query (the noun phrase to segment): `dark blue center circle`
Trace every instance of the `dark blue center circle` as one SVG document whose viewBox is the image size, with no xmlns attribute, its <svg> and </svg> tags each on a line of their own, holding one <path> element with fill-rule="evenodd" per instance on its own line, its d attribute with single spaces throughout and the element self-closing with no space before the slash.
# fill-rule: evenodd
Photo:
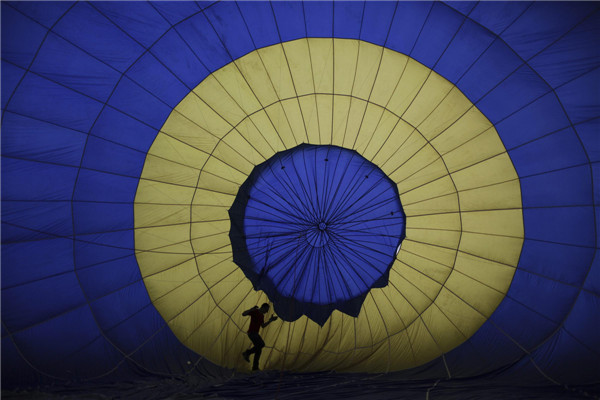
<svg viewBox="0 0 600 400">
<path fill-rule="evenodd" d="M 230 210 L 231 227 L 230 234 L 234 260 L 253 283 L 255 289 L 264 291 L 274 303 L 276 312 L 285 320 L 292 321 L 304 314 L 322 325 L 335 309 L 356 317 L 370 288 L 387 286 L 389 272 L 405 233 L 405 218 L 396 185 L 379 168 L 355 151 L 335 146 L 302 144 L 294 148 L 280 152 L 255 168 L 241 187 Z"/>
<path fill-rule="evenodd" d="M 327 244 L 330 238 L 327 232 L 326 225 L 324 222 L 321 222 L 316 225 L 306 230 L 306 239 L 312 246 L 317 247 L 321 247 Z"/>
</svg>

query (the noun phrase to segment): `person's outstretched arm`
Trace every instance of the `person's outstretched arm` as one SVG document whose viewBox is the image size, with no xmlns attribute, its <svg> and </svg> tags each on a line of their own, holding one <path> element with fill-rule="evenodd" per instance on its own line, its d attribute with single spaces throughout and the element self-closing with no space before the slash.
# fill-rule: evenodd
<svg viewBox="0 0 600 400">
<path fill-rule="evenodd" d="M 272 322 L 278 319 L 278 317 L 274 315 L 272 315 L 270 319 L 266 322 L 263 323 L 262 326 L 264 328 Z"/>
<path fill-rule="evenodd" d="M 242 316 L 247 316 L 251 313 L 250 312 L 256 309 L 258 309 L 258 306 L 256 306 L 252 307 L 253 308 L 247 310 L 242 313 Z"/>
</svg>

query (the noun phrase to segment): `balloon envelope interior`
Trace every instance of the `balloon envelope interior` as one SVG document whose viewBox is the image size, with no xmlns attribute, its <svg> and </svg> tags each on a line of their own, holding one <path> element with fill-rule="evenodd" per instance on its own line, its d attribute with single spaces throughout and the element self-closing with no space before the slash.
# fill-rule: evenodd
<svg viewBox="0 0 600 400">
<path fill-rule="evenodd" d="M 77 380 L 117 382 L 147 376 L 207 378 L 250 372 L 240 353 L 249 346 L 247 308 L 267 302 L 281 318 L 260 331 L 267 345 L 261 357 L 261 369 L 277 371 L 387 373 L 395 379 L 438 380 L 499 375 L 516 382 L 556 385 L 597 383 L 600 359 L 600 272 L 598 226 L 600 13 L 596 2 L 2 2 L 2 384 L 8 387 Z"/>
</svg>

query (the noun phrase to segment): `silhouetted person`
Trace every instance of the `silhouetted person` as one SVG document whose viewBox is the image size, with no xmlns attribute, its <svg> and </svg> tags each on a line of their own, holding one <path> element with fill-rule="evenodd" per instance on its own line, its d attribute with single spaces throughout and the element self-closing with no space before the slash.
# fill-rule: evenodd
<svg viewBox="0 0 600 400">
<path fill-rule="evenodd" d="M 248 329 L 247 333 L 254 346 L 241 354 L 248 363 L 250 355 L 254 353 L 253 367 L 252 370 L 258 370 L 259 359 L 261 354 L 262 348 L 266 345 L 258 332 L 261 326 L 264 328 L 269 324 L 277 319 L 278 317 L 274 315 L 266 322 L 264 322 L 264 315 L 268 312 L 270 307 L 269 304 L 265 303 L 259 308 L 256 306 L 243 312 L 242 315 L 251 317 L 250 325 Z"/>
</svg>

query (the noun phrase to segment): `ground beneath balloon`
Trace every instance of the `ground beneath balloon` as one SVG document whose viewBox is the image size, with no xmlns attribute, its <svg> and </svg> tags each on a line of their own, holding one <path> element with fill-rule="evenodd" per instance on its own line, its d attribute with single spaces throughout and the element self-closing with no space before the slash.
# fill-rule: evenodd
<svg viewBox="0 0 600 400">
<path fill-rule="evenodd" d="M 242 374 L 236 375 L 220 383 L 210 382 L 193 377 L 186 379 L 158 379 L 97 385 L 71 385 L 46 387 L 24 390 L 2 391 L 2 399 L 92 399 L 96 400 L 115 399 L 153 400 L 164 399 L 182 400 L 187 399 L 238 399 L 242 398 L 265 399 L 363 399 L 367 400 L 390 399 L 424 399 L 428 400 L 443 399 L 453 400 L 496 399 L 508 400 L 515 399 L 541 400 L 554 399 L 600 399 L 600 385 L 572 387 L 556 386 L 517 386 L 506 384 L 495 384 L 493 380 L 411 381 L 399 381 L 383 375 L 343 374 L 328 373 L 312 374 L 282 374 L 275 372 L 262 372 L 252 375 Z"/>
</svg>

